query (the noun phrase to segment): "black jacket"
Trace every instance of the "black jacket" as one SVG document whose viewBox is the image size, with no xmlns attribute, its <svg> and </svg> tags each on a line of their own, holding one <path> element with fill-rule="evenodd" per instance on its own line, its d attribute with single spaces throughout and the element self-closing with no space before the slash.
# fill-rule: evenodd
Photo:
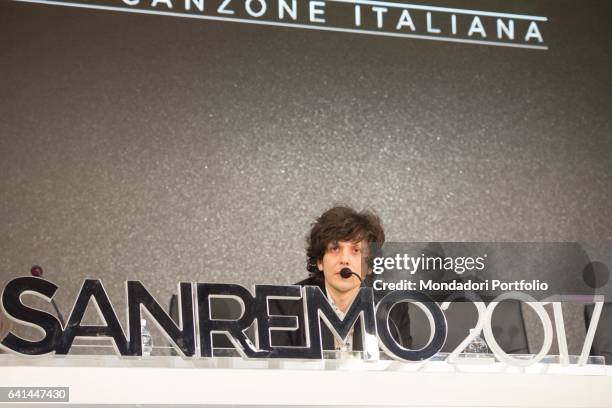
<svg viewBox="0 0 612 408">
<path fill-rule="evenodd" d="M 304 327 L 305 327 L 302 300 L 274 300 L 270 302 L 270 313 L 274 315 L 282 315 L 297 316 L 299 327 L 298 331 L 272 331 L 272 346 L 306 346 Z M 412 338 L 410 334 L 410 322 L 407 302 L 402 302 L 393 307 L 389 315 L 390 324 L 389 325 L 391 333 L 394 339 L 405 348 L 411 348 L 412 342 Z M 323 350 L 334 350 L 334 336 L 326 324 L 321 324 L 321 333 Z M 323 279 L 316 277 L 310 277 L 297 283 L 296 285 L 305 286 L 318 286 L 325 295 L 326 293 Z M 361 322 L 359 318 L 356 323 L 353 338 L 353 350 L 359 351 L 363 350 L 360 326 Z M 377 291 L 375 291 L 375 300 L 380 300 L 377 295 Z"/>
</svg>

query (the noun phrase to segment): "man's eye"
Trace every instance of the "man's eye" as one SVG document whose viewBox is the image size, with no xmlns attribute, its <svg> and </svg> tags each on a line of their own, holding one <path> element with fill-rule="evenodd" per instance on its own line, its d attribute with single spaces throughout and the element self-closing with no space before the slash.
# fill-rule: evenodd
<svg viewBox="0 0 612 408">
<path fill-rule="evenodd" d="M 339 249 L 339 247 L 335 246 L 336 247 L 331 247 L 328 249 L 332 252 L 337 252 Z"/>
<path fill-rule="evenodd" d="M 361 252 L 361 248 L 353 248 L 353 252 L 355 253 L 359 253 Z"/>
</svg>

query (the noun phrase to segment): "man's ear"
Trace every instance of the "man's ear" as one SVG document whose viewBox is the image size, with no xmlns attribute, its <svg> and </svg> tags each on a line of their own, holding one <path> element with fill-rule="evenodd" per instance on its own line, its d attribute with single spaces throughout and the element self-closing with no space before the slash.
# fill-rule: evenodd
<svg viewBox="0 0 612 408">
<path fill-rule="evenodd" d="M 323 272 L 323 265 L 322 260 L 317 260 L 317 267 L 320 272 Z"/>
</svg>

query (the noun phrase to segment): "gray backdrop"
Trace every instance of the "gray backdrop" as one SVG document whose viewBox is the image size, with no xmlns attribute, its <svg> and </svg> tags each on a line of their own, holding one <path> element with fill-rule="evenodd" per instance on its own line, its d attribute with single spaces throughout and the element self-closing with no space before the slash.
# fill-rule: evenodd
<svg viewBox="0 0 612 408">
<path fill-rule="evenodd" d="M 56 300 L 67 315 L 84 277 L 101 277 L 119 311 L 125 304 L 123 284 L 126 279 L 140 279 L 161 299 L 167 299 L 179 281 L 291 284 L 305 276 L 304 238 L 313 219 L 337 201 L 377 211 L 383 219 L 389 241 L 550 241 L 587 240 L 612 241 L 611 81 L 610 16 L 612 2 L 553 0 L 500 5 L 496 2 L 455 2 L 451 5 L 546 16 L 546 51 L 540 51 L 292 29 L 76 9 L 3 1 L 0 5 L 0 193 L 0 283 L 29 272 L 31 264 L 42 264 L 46 276 L 61 287 Z M 568 325 L 571 352 L 577 353 L 585 334 L 580 309 L 575 309 Z"/>
</svg>

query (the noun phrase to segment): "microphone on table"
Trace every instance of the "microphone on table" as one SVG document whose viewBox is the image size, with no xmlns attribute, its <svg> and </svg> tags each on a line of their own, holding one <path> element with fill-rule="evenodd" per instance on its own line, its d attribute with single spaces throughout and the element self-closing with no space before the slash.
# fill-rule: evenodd
<svg viewBox="0 0 612 408">
<path fill-rule="evenodd" d="M 42 278 L 43 273 L 43 269 L 38 265 L 33 265 L 35 266 L 32 266 L 30 271 L 32 276 Z M 65 327 L 65 323 L 62 315 L 53 299 L 50 299 L 51 303 L 55 310 L 61 323 L 62 327 Z"/>
</svg>

